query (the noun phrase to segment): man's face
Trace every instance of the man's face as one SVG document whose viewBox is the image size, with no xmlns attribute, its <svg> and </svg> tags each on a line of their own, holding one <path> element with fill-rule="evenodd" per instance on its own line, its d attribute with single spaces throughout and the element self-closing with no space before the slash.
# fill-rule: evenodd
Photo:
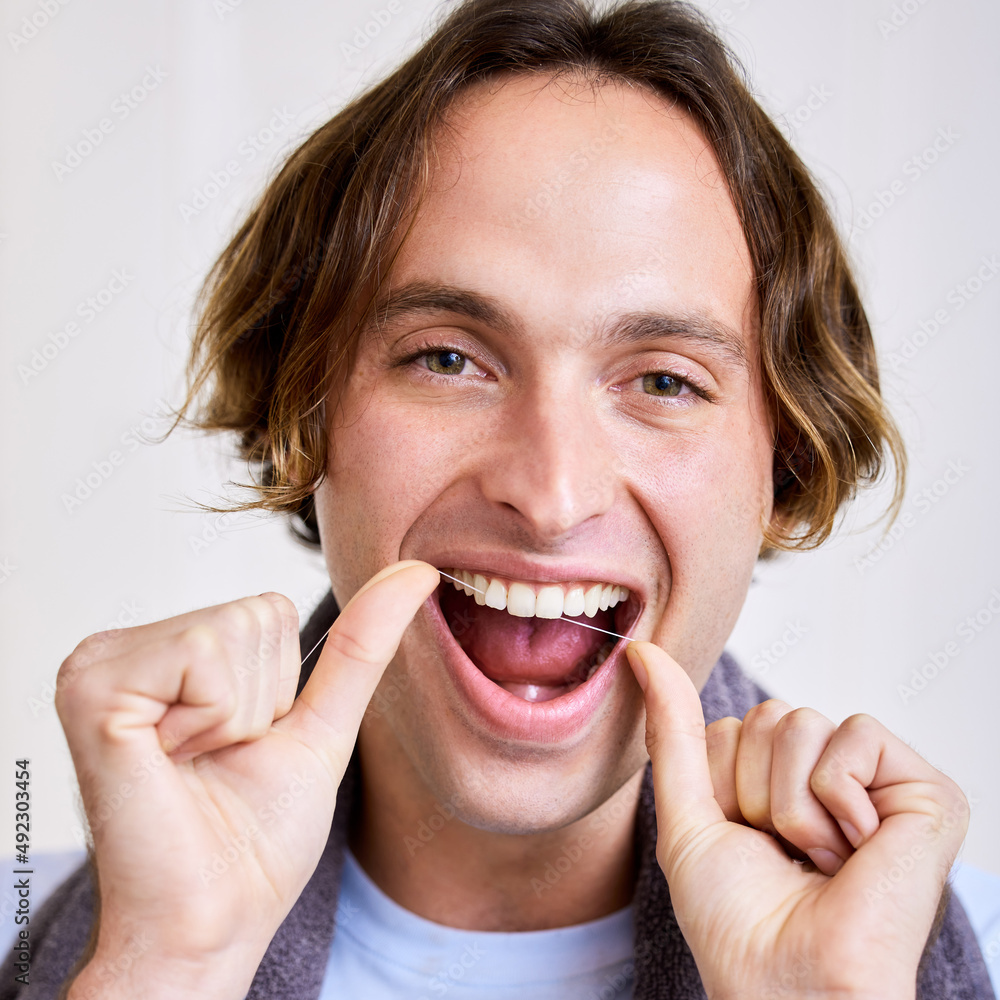
<svg viewBox="0 0 1000 1000">
<path fill-rule="evenodd" d="M 441 569 L 477 575 L 515 608 L 482 607 L 445 580 L 410 625 L 361 729 L 363 761 L 411 797 L 459 803 L 459 816 L 483 829 L 521 833 L 564 826 L 608 799 L 645 761 L 643 700 L 624 657 L 625 641 L 563 621 L 510 613 L 547 587 L 535 610 L 562 605 L 580 622 L 663 645 L 702 687 L 739 614 L 771 508 L 772 434 L 760 380 L 753 275 L 742 230 L 713 152 L 688 116 L 642 88 L 599 87 L 524 75 L 465 94 L 438 135 L 431 186 L 385 284 L 390 308 L 365 334 L 345 388 L 327 409 L 333 448 L 328 477 L 316 494 L 322 539 L 335 596 L 342 606 L 375 571 L 399 559 L 420 558 Z M 597 584 L 627 587 L 629 598 L 591 616 L 577 606 Z"/>
</svg>

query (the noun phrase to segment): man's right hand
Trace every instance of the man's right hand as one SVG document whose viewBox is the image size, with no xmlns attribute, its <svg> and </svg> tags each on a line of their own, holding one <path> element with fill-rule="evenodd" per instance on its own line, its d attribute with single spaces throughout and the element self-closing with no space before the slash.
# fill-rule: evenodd
<svg viewBox="0 0 1000 1000">
<path fill-rule="evenodd" d="M 287 597 L 271 593 L 84 640 L 61 666 L 55 702 L 69 743 L 93 837 L 100 893 L 100 922 L 95 954 L 73 982 L 68 1000 L 88 996 L 244 998 L 268 944 L 313 873 L 328 838 L 338 788 L 348 764 L 365 709 L 409 622 L 440 580 L 435 568 L 412 559 L 386 568 L 366 584 L 344 608 L 329 635 L 309 682 L 295 699 L 300 663 L 297 611 Z"/>
</svg>

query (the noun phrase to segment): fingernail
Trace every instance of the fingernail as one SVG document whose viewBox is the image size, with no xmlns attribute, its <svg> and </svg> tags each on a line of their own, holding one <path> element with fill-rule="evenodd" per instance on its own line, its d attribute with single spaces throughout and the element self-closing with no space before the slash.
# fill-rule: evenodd
<svg viewBox="0 0 1000 1000">
<path fill-rule="evenodd" d="M 829 850 L 817 848 L 810 849 L 805 852 L 816 867 L 818 869 L 825 874 L 832 875 L 839 871 L 845 862 L 836 854 Z"/>
<path fill-rule="evenodd" d="M 847 821 L 841 820 L 839 824 L 844 834 L 855 849 L 861 846 L 863 838 L 857 828 Z"/>
<path fill-rule="evenodd" d="M 364 584 L 351 598 L 352 602 L 378 583 L 390 576 L 421 562 L 418 560 L 405 560 L 385 567 Z"/>
<path fill-rule="evenodd" d="M 645 692 L 648 682 L 648 674 L 647 669 L 642 659 L 636 642 L 630 642 L 626 649 L 626 655 L 640 688 Z"/>
</svg>

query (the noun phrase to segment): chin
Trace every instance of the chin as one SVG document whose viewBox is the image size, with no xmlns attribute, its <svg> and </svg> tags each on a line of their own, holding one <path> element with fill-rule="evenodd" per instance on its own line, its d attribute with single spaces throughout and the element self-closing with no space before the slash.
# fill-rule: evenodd
<svg viewBox="0 0 1000 1000">
<path fill-rule="evenodd" d="M 370 732 L 378 744 L 390 739 L 433 800 L 450 805 L 465 824 L 491 832 L 520 835 L 558 830 L 586 816 L 614 795 L 646 762 L 643 699 L 623 653 L 628 642 L 554 618 L 509 615 L 505 609 L 490 608 L 445 579 L 416 616 L 379 688 L 384 704 L 393 688 L 403 692 L 375 722 L 380 733 Z M 636 637 L 644 606 L 641 589 L 621 587 L 616 600 L 578 618 L 596 628 Z"/>
</svg>

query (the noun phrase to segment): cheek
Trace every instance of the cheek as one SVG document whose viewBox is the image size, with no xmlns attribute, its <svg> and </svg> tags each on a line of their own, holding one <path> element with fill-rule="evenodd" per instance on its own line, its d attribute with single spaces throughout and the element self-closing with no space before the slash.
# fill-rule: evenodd
<svg viewBox="0 0 1000 1000">
<path fill-rule="evenodd" d="M 347 573 L 357 587 L 381 568 L 397 559 L 407 532 L 445 486 L 449 475 L 449 451 L 455 446 L 447 427 L 434 427 L 377 394 L 368 392 L 349 394 L 331 416 L 331 452 L 327 477 L 316 492 L 317 513 L 332 579 L 345 578 Z"/>
<path fill-rule="evenodd" d="M 670 442 L 650 471 L 642 503 L 663 546 L 669 569 L 669 591 L 661 596 L 662 617 L 656 627 L 654 638 L 683 664 L 699 688 L 721 652 L 742 607 L 761 545 L 763 524 L 770 511 L 771 481 L 771 450 L 766 428 L 761 433 L 745 420 L 719 433 Z"/>
<path fill-rule="evenodd" d="M 763 433 L 748 419 L 733 419 L 730 426 L 713 427 L 710 433 L 675 439 L 665 444 L 652 463 L 645 457 L 646 508 L 672 562 L 685 553 L 698 552 L 701 558 L 714 562 L 721 558 L 729 559 L 749 547 L 755 559 L 763 525 L 770 511 L 771 493 L 771 445 L 765 428 Z"/>
</svg>

